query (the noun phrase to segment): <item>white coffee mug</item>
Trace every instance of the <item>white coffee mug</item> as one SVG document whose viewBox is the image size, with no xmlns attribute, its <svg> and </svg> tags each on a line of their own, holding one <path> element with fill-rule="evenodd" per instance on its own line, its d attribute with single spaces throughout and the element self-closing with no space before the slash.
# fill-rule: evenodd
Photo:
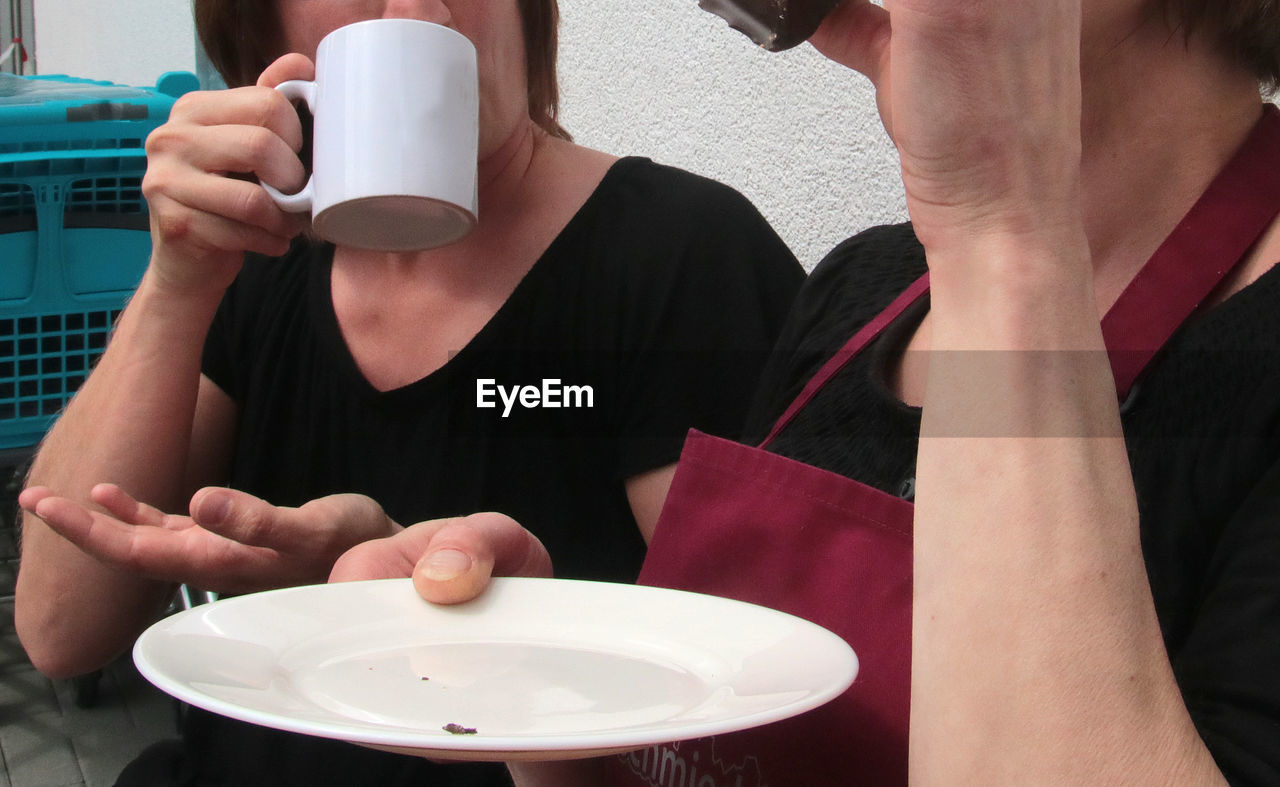
<svg viewBox="0 0 1280 787">
<path fill-rule="evenodd" d="M 293 212 L 311 212 L 314 233 L 336 244 L 374 250 L 409 251 L 445 246 L 466 234 L 477 222 L 478 77 L 475 48 L 465 36 L 449 28 L 424 21 L 405 19 L 375 19 L 344 26 L 328 34 L 318 46 L 315 82 L 294 80 L 277 87 L 289 99 L 305 101 L 314 116 L 312 178 L 298 194 L 286 195 L 267 185 L 263 186 L 282 209 Z"/>
</svg>

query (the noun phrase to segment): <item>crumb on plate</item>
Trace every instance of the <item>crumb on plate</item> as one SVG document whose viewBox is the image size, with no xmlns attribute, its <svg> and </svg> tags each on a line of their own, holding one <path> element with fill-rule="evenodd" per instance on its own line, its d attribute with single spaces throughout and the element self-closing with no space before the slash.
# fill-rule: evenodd
<svg viewBox="0 0 1280 787">
<path fill-rule="evenodd" d="M 452 734 L 459 735 L 473 735 L 477 733 L 476 728 L 471 728 L 455 723 L 450 723 L 443 725 L 442 729 Z"/>
</svg>

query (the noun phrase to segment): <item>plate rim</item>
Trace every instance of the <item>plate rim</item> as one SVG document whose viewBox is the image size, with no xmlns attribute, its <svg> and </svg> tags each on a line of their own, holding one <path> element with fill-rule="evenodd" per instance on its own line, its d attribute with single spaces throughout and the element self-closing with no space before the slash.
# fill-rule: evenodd
<svg viewBox="0 0 1280 787">
<path fill-rule="evenodd" d="M 524 736 L 501 735 L 441 736 L 437 730 L 413 732 L 399 728 L 355 727 L 338 722 L 303 720 L 215 697 L 167 674 L 163 667 L 153 664 L 146 652 L 150 642 L 189 617 L 207 614 L 212 607 L 251 604 L 261 597 L 294 594 L 356 593 L 371 592 L 375 586 L 412 585 L 411 579 L 381 579 L 288 587 L 229 597 L 174 613 L 151 624 L 135 641 L 131 656 L 140 674 L 159 689 L 188 704 L 230 718 L 275 729 L 374 747 L 390 747 L 417 752 L 422 756 L 503 755 L 502 760 L 565 759 L 596 756 L 640 749 L 667 742 L 693 739 L 739 731 L 786 719 L 824 705 L 847 691 L 859 674 L 860 664 L 856 653 L 846 641 L 823 626 L 796 615 L 750 602 L 709 594 L 650 585 L 571 579 L 504 577 L 492 579 L 494 586 L 512 592 L 515 587 L 588 586 L 593 590 L 640 596 L 695 597 L 702 603 L 730 606 L 787 621 L 827 640 L 843 665 L 842 673 L 799 698 L 755 711 L 715 719 L 630 730 L 592 731 L 588 730 Z"/>
</svg>

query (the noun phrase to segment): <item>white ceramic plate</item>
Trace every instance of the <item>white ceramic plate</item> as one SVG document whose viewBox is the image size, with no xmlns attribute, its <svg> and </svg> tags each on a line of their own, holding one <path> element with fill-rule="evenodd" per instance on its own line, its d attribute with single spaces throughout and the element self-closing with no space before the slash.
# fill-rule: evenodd
<svg viewBox="0 0 1280 787">
<path fill-rule="evenodd" d="M 173 615 L 153 625 L 137 640 L 133 656 L 142 674 L 164 691 L 192 705 L 251 723 L 423 756 L 473 760 L 566 759 L 633 750 L 653 744 L 739 730 L 786 718 L 827 702 L 847 690 L 857 672 L 857 657 L 842 639 L 812 623 L 770 609 L 706 595 L 630 585 L 559 580 L 500 579 L 475 601 L 450 608 L 422 602 L 407 579 L 308 586 L 230 598 Z"/>
</svg>

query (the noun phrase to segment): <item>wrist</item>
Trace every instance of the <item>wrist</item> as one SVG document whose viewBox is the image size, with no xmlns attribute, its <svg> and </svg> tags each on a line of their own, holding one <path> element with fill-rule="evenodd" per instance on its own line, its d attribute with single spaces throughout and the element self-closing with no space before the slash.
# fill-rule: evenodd
<svg viewBox="0 0 1280 787">
<path fill-rule="evenodd" d="M 1095 346 L 1099 321 L 1088 242 L 1081 229 L 1062 228 L 1053 231 L 974 233 L 926 248 L 929 269 L 935 348 L 959 349 L 1091 349 Z"/>
<path fill-rule="evenodd" d="M 149 267 L 132 296 L 117 328 L 117 333 L 127 321 L 144 320 L 149 324 L 164 325 L 166 334 L 170 340 L 179 338 L 186 333 L 197 335 L 201 343 L 226 290 L 206 287 L 202 288 L 184 287 L 167 280 Z"/>
<path fill-rule="evenodd" d="M 223 294 L 235 278 L 241 268 L 245 251 L 207 251 L 195 253 L 189 248 L 165 242 L 153 233 L 154 244 L 151 259 L 144 277 L 157 291 L 167 297 L 195 303 L 211 300 L 215 303 L 220 301 Z"/>
<path fill-rule="evenodd" d="M 224 278 L 196 277 L 173 274 L 174 265 L 161 262 L 158 256 L 154 256 L 139 285 L 139 292 L 145 290 L 155 297 L 169 303 L 185 308 L 210 309 L 220 303 L 226 289 L 234 278 L 234 274 Z"/>
</svg>

